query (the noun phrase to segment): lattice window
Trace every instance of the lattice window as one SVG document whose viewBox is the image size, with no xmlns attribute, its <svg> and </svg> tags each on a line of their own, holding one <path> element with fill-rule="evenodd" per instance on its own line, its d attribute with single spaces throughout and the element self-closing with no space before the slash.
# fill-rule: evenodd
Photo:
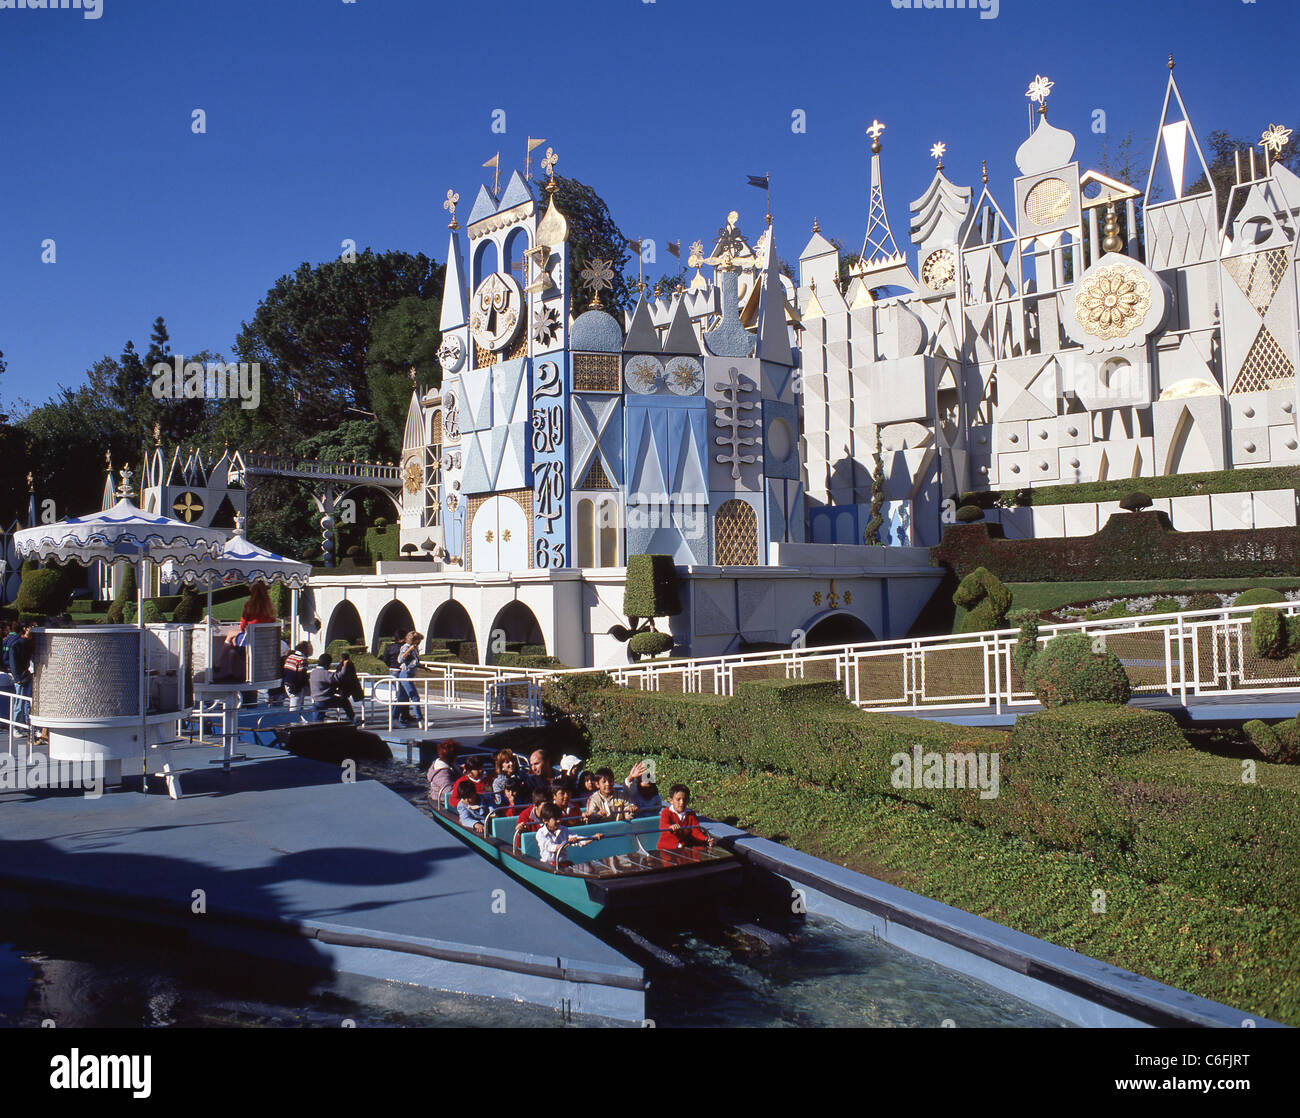
<svg viewBox="0 0 1300 1118">
<path fill-rule="evenodd" d="M 594 456 L 591 466 L 582 482 L 577 488 L 581 489 L 596 489 L 611 490 L 616 488 L 604 470 L 599 451 Z"/>
<path fill-rule="evenodd" d="M 1262 315 L 1267 311 L 1277 291 L 1287 267 L 1287 248 L 1277 248 L 1224 259 L 1223 267 L 1233 279 L 1256 311 Z"/>
<path fill-rule="evenodd" d="M 431 422 L 431 431 L 430 444 L 441 444 L 443 440 L 442 437 L 442 413 L 440 408 L 434 411 Z"/>
<path fill-rule="evenodd" d="M 1266 327 L 1261 327 L 1230 390 L 1230 395 L 1272 389 L 1293 388 L 1295 381 L 1294 365 Z"/>
<path fill-rule="evenodd" d="M 759 561 L 756 514 L 752 506 L 741 499 L 732 499 L 723 503 L 714 518 L 714 541 L 715 563 L 722 566 L 737 565 L 757 565 Z"/>
<path fill-rule="evenodd" d="M 621 388 L 621 372 L 619 356 L 614 354 L 581 354 L 573 356 L 573 389 L 582 391 L 618 392 Z"/>
<path fill-rule="evenodd" d="M 502 355 L 500 360 L 507 361 L 528 356 L 528 347 L 529 339 L 527 330 L 521 330 L 518 338 Z"/>
</svg>

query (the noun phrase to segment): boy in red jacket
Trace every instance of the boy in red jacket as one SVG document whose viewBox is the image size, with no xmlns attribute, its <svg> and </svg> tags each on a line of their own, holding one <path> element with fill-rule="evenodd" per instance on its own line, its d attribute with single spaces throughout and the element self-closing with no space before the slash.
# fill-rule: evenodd
<svg viewBox="0 0 1300 1118">
<path fill-rule="evenodd" d="M 669 799 L 670 806 L 663 809 L 660 818 L 660 833 L 658 849 L 670 850 L 698 846 L 713 847 L 714 838 L 702 831 L 698 818 L 687 806 L 690 795 L 689 789 L 683 784 L 675 784 L 670 788 Z"/>
</svg>

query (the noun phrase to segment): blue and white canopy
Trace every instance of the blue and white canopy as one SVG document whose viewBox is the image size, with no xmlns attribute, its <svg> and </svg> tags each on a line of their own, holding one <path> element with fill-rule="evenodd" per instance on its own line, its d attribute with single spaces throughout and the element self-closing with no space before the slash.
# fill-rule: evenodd
<svg viewBox="0 0 1300 1118">
<path fill-rule="evenodd" d="M 99 560 L 111 563 L 121 559 L 160 561 L 202 558 L 221 554 L 228 534 L 220 529 L 202 527 L 143 511 L 125 496 L 110 508 L 84 517 L 73 517 L 54 523 L 20 530 L 14 534 L 14 547 L 21 558 L 87 564 Z"/>
<path fill-rule="evenodd" d="M 259 579 L 267 583 L 278 581 L 298 590 L 306 585 L 311 572 L 310 564 L 291 559 L 252 544 L 244 538 L 238 524 L 235 533 L 226 543 L 220 555 L 213 557 L 200 557 L 170 564 L 163 572 L 163 578 L 180 580 L 191 586 L 211 588 L 227 585 L 251 583 Z"/>
</svg>

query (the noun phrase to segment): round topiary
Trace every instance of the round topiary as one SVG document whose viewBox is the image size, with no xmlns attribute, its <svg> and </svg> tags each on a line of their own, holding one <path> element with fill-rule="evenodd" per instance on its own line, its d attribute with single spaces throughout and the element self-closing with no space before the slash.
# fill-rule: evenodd
<svg viewBox="0 0 1300 1118">
<path fill-rule="evenodd" d="M 645 631 L 636 634 L 629 639 L 628 648 L 634 655 L 652 657 L 671 650 L 674 644 L 674 640 L 670 634 L 653 631 Z"/>
<path fill-rule="evenodd" d="M 1281 659 L 1286 655 L 1288 648 L 1288 635 L 1285 615 L 1279 610 L 1266 607 L 1255 609 L 1250 618 L 1250 637 L 1252 649 L 1256 656 L 1271 659 Z"/>
<path fill-rule="evenodd" d="M 28 613 L 44 616 L 61 614 L 71 599 L 71 589 L 69 573 L 55 567 L 39 568 L 24 563 L 21 582 L 15 602 L 19 614 Z"/>
<path fill-rule="evenodd" d="M 1134 491 L 1123 496 L 1119 503 L 1120 508 L 1127 511 L 1138 511 L 1150 507 L 1153 503 L 1152 497 L 1140 491 Z"/>
<path fill-rule="evenodd" d="M 983 520 L 985 516 L 983 509 L 975 505 L 963 505 L 957 509 L 955 516 L 956 520 L 961 523 L 975 523 Z"/>
<path fill-rule="evenodd" d="M 1120 659 L 1111 652 L 1094 652 L 1092 638 L 1080 633 L 1058 635 L 1029 661 L 1025 682 L 1046 708 L 1081 702 L 1105 702 L 1120 705 L 1127 704 L 1131 696 L 1131 686 Z"/>
<path fill-rule="evenodd" d="M 1269 725 L 1260 720 L 1252 720 L 1244 723 L 1243 730 L 1257 750 L 1268 760 L 1275 763 L 1300 763 L 1300 717 Z"/>
<path fill-rule="evenodd" d="M 374 521 L 374 527 L 377 532 L 382 534 L 389 523 L 385 517 L 379 516 Z"/>
<path fill-rule="evenodd" d="M 1285 596 L 1279 591 L 1269 588 L 1254 588 L 1244 592 L 1237 597 L 1232 604 L 1237 607 L 1282 604 L 1286 602 Z"/>
</svg>

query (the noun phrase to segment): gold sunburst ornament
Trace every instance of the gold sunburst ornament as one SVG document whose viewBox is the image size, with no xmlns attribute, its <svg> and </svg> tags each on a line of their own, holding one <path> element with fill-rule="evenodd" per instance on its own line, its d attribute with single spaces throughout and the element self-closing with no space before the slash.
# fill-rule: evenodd
<svg viewBox="0 0 1300 1118">
<path fill-rule="evenodd" d="M 600 310 L 601 306 L 599 295 L 602 290 L 612 289 L 614 278 L 614 273 L 610 262 L 602 259 L 595 259 L 580 273 L 585 286 L 592 292 L 591 308 Z"/>
<path fill-rule="evenodd" d="M 414 494 L 419 491 L 423 483 L 423 472 L 417 461 L 413 459 L 407 462 L 404 473 L 404 487 L 406 492 Z"/>
<path fill-rule="evenodd" d="M 1045 76 L 1037 74 L 1035 78 L 1028 86 L 1026 97 L 1038 104 L 1040 113 L 1046 113 L 1046 100 L 1049 95 L 1054 82 Z"/>
<path fill-rule="evenodd" d="M 1076 299 L 1075 318 L 1085 334 L 1105 340 L 1120 338 L 1130 334 L 1144 319 L 1151 306 L 1151 288 L 1147 280 L 1134 268 L 1116 265 L 1096 272 L 1082 283 Z"/>
<path fill-rule="evenodd" d="M 1289 141 L 1292 134 L 1292 129 L 1276 124 L 1271 123 L 1261 136 L 1259 145 L 1276 160 Z"/>
<path fill-rule="evenodd" d="M 453 189 L 449 189 L 446 194 L 445 200 L 442 205 L 444 209 L 448 211 L 451 219 L 449 223 L 449 228 L 453 230 L 460 228 L 455 215 L 456 207 L 460 200 L 459 194 Z"/>
</svg>

